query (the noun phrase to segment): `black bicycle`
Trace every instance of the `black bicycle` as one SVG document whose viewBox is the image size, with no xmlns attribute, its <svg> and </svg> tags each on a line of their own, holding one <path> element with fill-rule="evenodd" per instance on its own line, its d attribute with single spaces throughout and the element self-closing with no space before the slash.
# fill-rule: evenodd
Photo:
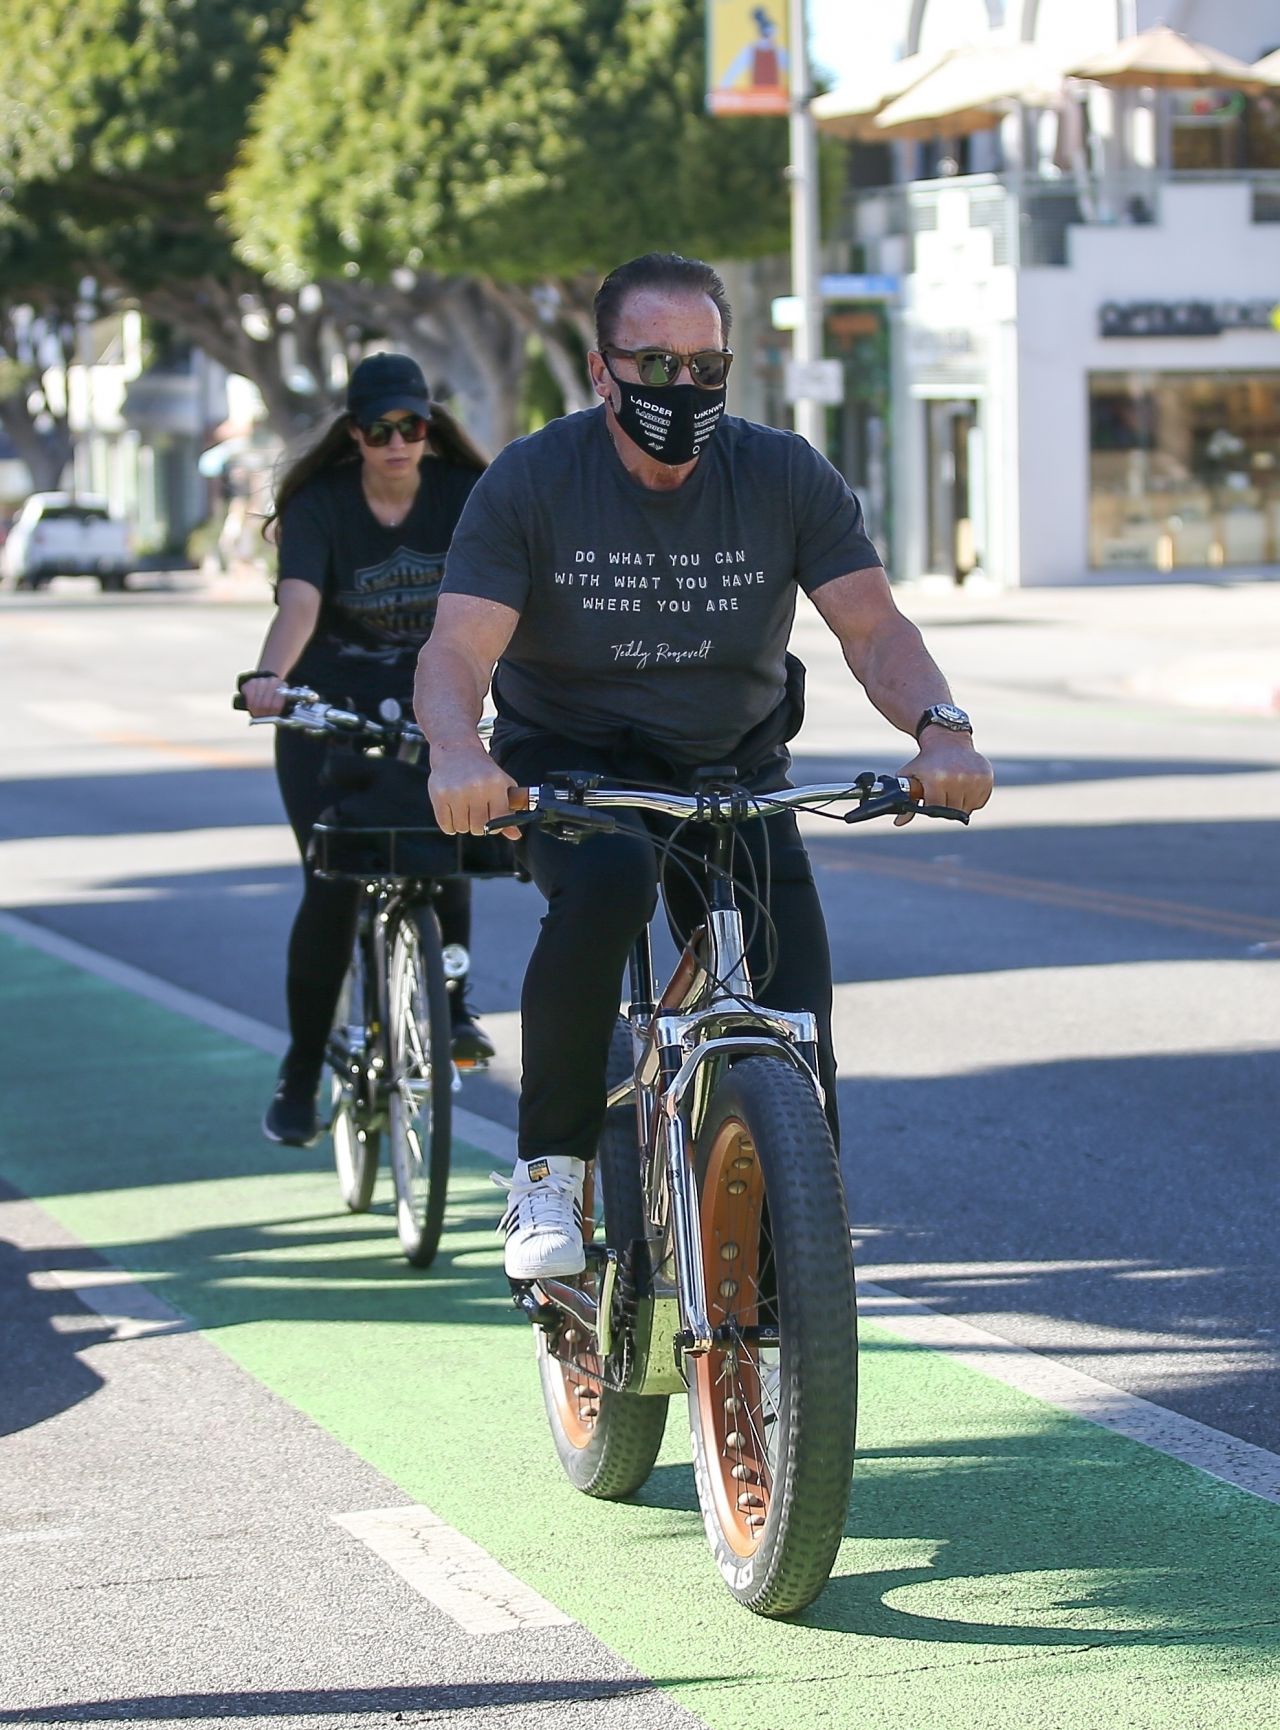
<svg viewBox="0 0 1280 1730">
<path fill-rule="evenodd" d="M 425 773 L 417 766 L 423 743 L 422 731 L 397 713 L 378 720 L 326 703 L 306 687 L 285 687 L 283 713 L 250 722 L 293 728 L 347 742 L 357 748 L 335 774 L 335 805 L 313 827 L 308 856 L 318 874 L 355 880 L 361 887 L 355 941 L 326 1050 L 333 1155 L 342 1202 L 353 1212 L 367 1211 L 372 1203 L 384 1133 L 394 1187 L 397 1233 L 404 1256 L 417 1269 L 430 1266 L 440 1243 L 451 1158 L 453 1092 L 461 1083 L 453 1055 L 449 992 L 469 969 L 466 952 L 443 944 L 434 902 L 443 878 L 516 874 L 511 846 L 500 838 L 448 837 L 429 821 Z"/>
<path fill-rule="evenodd" d="M 965 813 L 924 805 L 916 783 L 866 772 L 847 782 L 754 795 L 730 784 L 708 785 L 692 795 L 603 787 L 597 776 L 566 776 L 513 795 L 514 813 L 492 827 L 541 823 L 569 841 L 614 829 L 619 808 L 702 826 L 710 842 L 683 855 L 707 871 L 705 915 L 664 990 L 656 995 L 648 931 L 630 955 L 630 1007 L 616 1027 L 609 1063 L 607 1121 L 583 1191 L 587 1265 L 582 1277 L 512 1284 L 515 1301 L 535 1324 L 540 1379 L 554 1443 L 570 1481 L 590 1496 L 620 1499 L 647 1479 L 661 1446 L 670 1395 L 686 1398 L 698 1497 L 714 1557 L 734 1598 L 760 1614 L 783 1616 L 809 1604 L 827 1581 L 844 1528 L 853 1465 L 857 1399 L 857 1349 L 851 1240 L 839 1163 L 823 1106 L 814 1016 L 764 1007 L 755 999 L 732 860 L 736 825 L 790 809 L 836 817 L 850 824 L 905 812 L 968 821 Z M 765 897 L 755 896 L 754 915 L 768 920 Z M 674 836 L 664 847 L 679 860 L 682 850 Z"/>
</svg>

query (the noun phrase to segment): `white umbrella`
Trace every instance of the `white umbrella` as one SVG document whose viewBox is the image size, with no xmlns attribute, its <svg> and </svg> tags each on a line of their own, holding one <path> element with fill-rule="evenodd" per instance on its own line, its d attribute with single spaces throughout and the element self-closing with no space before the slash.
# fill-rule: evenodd
<svg viewBox="0 0 1280 1730">
<path fill-rule="evenodd" d="M 1280 87 L 1280 49 L 1278 49 L 1252 65 L 1251 70 L 1255 75 L 1264 79 L 1269 87 Z"/>
<path fill-rule="evenodd" d="M 819 129 L 831 135 L 857 140 L 875 139 L 874 117 L 885 105 L 911 87 L 935 68 L 946 55 L 934 52 L 916 54 L 857 76 L 813 100 L 811 109 Z"/>
<path fill-rule="evenodd" d="M 1062 94 L 1062 75 L 1059 66 L 1034 44 L 995 41 L 953 51 L 933 70 L 887 106 L 873 120 L 877 133 L 911 137 L 958 134 L 984 130 L 999 124 L 1013 100 L 1039 107 L 1055 105 Z"/>
<path fill-rule="evenodd" d="M 1068 69 L 1071 76 L 1119 88 L 1231 88 L 1248 91 L 1266 89 L 1276 81 L 1225 52 L 1189 39 L 1168 26 L 1160 25 L 1117 43 L 1114 47 Z"/>
</svg>

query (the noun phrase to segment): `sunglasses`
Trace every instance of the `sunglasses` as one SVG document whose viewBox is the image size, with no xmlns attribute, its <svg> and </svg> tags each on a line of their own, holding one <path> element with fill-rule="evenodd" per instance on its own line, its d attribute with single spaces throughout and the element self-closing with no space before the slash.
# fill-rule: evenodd
<svg viewBox="0 0 1280 1730">
<path fill-rule="evenodd" d="M 661 387 L 673 385 L 686 364 L 694 384 L 705 390 L 718 389 L 725 384 L 733 358 L 733 350 L 711 348 L 684 354 L 657 348 L 628 350 L 610 345 L 603 350 L 604 354 L 633 360 L 641 382 L 647 385 Z"/>
<path fill-rule="evenodd" d="M 424 441 L 427 435 L 429 423 L 426 417 L 418 414 L 408 414 L 403 419 L 395 420 L 380 418 L 361 426 L 360 431 L 365 443 L 374 448 L 386 447 L 391 441 L 393 434 L 398 433 L 406 444 L 416 444 Z"/>
</svg>

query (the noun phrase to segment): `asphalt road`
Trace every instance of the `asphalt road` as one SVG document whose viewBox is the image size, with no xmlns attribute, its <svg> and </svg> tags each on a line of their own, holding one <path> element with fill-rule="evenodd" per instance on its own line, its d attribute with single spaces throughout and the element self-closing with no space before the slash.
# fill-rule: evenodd
<svg viewBox="0 0 1280 1730">
<path fill-rule="evenodd" d="M 916 822 L 906 831 L 849 832 L 814 823 L 811 843 L 833 935 L 846 1169 L 863 1270 L 882 1285 L 1246 1442 L 1280 1453 L 1275 1126 L 1280 1099 L 1280 898 L 1274 866 L 1280 808 L 1280 722 L 1274 716 L 1183 705 L 1157 675 L 1196 643 L 1228 651 L 1248 610 L 1251 651 L 1278 622 L 1273 598 L 1224 588 L 1118 597 L 909 597 L 998 771 L 997 799 L 968 831 Z M 283 1026 L 279 965 L 298 872 L 280 816 L 264 729 L 251 733 L 226 705 L 231 675 L 256 655 L 264 608 L 173 592 L 99 599 L 68 589 L 0 600 L 0 681 L 7 720 L 0 749 L 0 907 L 258 1021 Z M 498 882 L 477 888 L 476 996 L 502 1048 L 490 1075 L 468 1082 L 463 1103 L 501 1126 L 513 1122 L 520 977 L 539 911 L 532 889 Z M 904 743 L 867 708 L 817 620 L 802 617 L 797 645 L 810 667 L 809 720 L 797 751 L 797 780 L 899 766 Z M 481 1697 L 475 1709 L 571 1723 L 555 1679 L 588 1662 L 613 1688 L 578 1704 L 597 1723 L 679 1724 L 680 1708 L 645 1692 L 634 1670 L 571 1644 L 522 1698 Z M 359 1722 L 396 1705 L 387 1690 L 342 1694 L 351 1666 L 321 1664 L 332 1698 L 246 1696 L 234 1716 Z M 139 1717 L 227 1715 L 174 1682 L 147 1693 Z M 57 1352 L 58 1380 L 74 1408 L 96 1390 L 92 1339 L 83 1353 Z M 15 1244 L 0 1289 L 24 1294 L 49 1249 L 29 1220 L 25 1254 Z M 475 1666 L 458 1659 L 459 1699 L 404 1693 L 398 1708 L 416 1716 L 468 1705 Z M 320 1449 L 336 1497 L 379 1505 L 375 1486 Z M 247 1530 L 264 1514 L 244 1487 L 251 1470 L 236 1473 Z M 199 1351 L 200 1341 L 162 1334 L 148 1349 Z M 153 1398 L 115 1377 L 112 1402 Z M 170 1078 L 177 1133 L 183 1133 L 181 1078 Z M 232 1492 L 212 1481 L 204 1520 Z M 93 1312 L 53 1330 L 74 1339 Z"/>
<path fill-rule="evenodd" d="M 847 1172 L 865 1269 L 911 1293 L 1245 1439 L 1280 1447 L 1274 1125 L 1280 1101 L 1280 898 L 1275 869 L 1280 828 L 1280 721 L 1118 697 L 1116 645 L 1138 666 L 1160 662 L 1172 608 L 1203 604 L 1206 591 L 1149 591 L 1151 616 L 1105 638 L 1077 608 L 1020 610 L 1017 597 L 911 599 L 998 772 L 997 799 L 968 830 L 921 822 L 897 832 L 809 827 L 832 935 Z M 202 604 L 197 593 L 102 600 L 67 591 L 0 602 L 7 731 L 0 827 L 4 906 L 224 1005 L 283 1026 L 279 962 L 298 880 L 269 765 L 270 741 L 226 708 L 229 674 L 254 657 L 262 607 Z M 532 888 L 502 881 L 477 886 L 475 996 L 501 1040 L 500 1063 L 465 1090 L 468 1108 L 511 1125 L 518 1068 L 518 987 L 539 910 Z M 810 665 L 809 720 L 796 752 L 796 779 L 828 779 L 865 766 L 897 768 L 904 743 L 868 709 L 816 617 L 801 615 L 797 644 Z"/>
</svg>

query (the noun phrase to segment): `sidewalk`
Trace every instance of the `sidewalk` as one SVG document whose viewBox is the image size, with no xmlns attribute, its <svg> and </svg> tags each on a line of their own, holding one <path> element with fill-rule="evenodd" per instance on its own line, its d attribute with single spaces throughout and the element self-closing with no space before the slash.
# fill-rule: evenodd
<svg viewBox="0 0 1280 1730">
<path fill-rule="evenodd" d="M 1024 628 L 1027 678 L 1041 678 L 1052 670 L 1064 687 L 1080 695 L 1150 701 L 1235 714 L 1280 716 L 1280 582 L 1255 580 L 1115 586 L 1109 584 L 1003 590 L 990 585 L 956 587 L 928 581 L 897 587 L 898 603 L 926 629 L 954 627 L 1002 634 L 1002 627 Z"/>
<path fill-rule="evenodd" d="M 966 648 L 984 659 L 983 633 L 990 635 L 992 662 L 1008 667 L 1008 628 L 1022 630 L 1027 678 L 1050 681 L 1083 696 L 1165 703 L 1229 714 L 1280 716 L 1280 581 L 1255 580 L 1003 589 L 973 578 L 960 589 L 939 578 L 894 586 L 898 605 L 926 629 L 964 628 Z M 195 570 L 145 574 L 130 585 L 144 591 L 189 595 L 202 603 L 271 606 L 272 581 L 259 568 L 245 566 L 209 577 Z"/>
</svg>

